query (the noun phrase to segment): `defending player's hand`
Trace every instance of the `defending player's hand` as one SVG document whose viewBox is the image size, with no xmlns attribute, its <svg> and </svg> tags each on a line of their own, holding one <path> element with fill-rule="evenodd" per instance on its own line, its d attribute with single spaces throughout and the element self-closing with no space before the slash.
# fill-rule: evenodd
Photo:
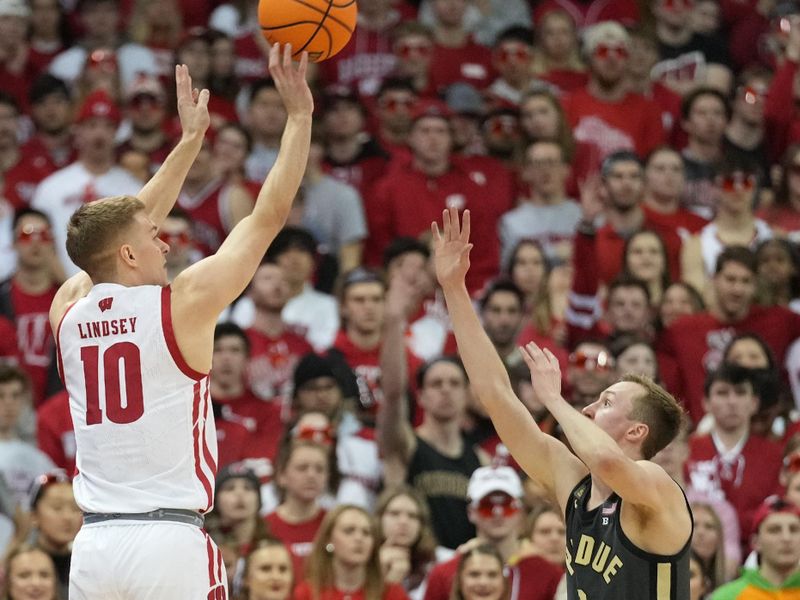
<svg viewBox="0 0 800 600">
<path fill-rule="evenodd" d="M 192 82 L 187 65 L 177 65 L 175 70 L 176 80 L 177 108 L 184 137 L 203 137 L 210 124 L 210 118 L 208 110 L 209 92 L 206 88 L 200 91 L 192 88 Z"/>
<path fill-rule="evenodd" d="M 286 44 L 282 49 L 276 42 L 270 50 L 269 61 L 269 73 L 274 81 L 289 116 L 311 116 L 314 107 L 313 98 L 306 79 L 306 75 L 308 63 L 308 53 L 304 51 L 298 65 L 294 65 L 292 58 L 292 48 L 290 44 Z"/>
<path fill-rule="evenodd" d="M 520 348 L 523 358 L 530 371 L 532 386 L 537 398 L 547 406 L 552 402 L 557 401 L 561 398 L 561 373 L 558 359 L 547 349 L 542 349 L 531 341 L 525 346 Z"/>
<path fill-rule="evenodd" d="M 433 222 L 431 226 L 434 242 L 434 261 L 437 278 L 442 287 L 463 285 L 465 277 L 470 265 L 469 253 L 473 246 L 469 241 L 470 233 L 470 210 L 465 210 L 463 214 L 463 223 L 459 222 L 458 210 L 453 208 L 443 210 L 443 230 L 441 234 L 437 223 Z"/>
</svg>

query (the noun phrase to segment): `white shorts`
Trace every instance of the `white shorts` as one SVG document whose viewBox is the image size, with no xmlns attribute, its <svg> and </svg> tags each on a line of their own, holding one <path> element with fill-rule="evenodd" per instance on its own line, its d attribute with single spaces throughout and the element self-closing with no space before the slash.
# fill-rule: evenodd
<svg viewBox="0 0 800 600">
<path fill-rule="evenodd" d="M 116 520 L 84 525 L 76 536 L 72 551 L 69 590 L 69 600 L 227 600 L 227 576 L 220 551 L 205 531 L 193 525 L 167 521 L 149 522 Z"/>
</svg>

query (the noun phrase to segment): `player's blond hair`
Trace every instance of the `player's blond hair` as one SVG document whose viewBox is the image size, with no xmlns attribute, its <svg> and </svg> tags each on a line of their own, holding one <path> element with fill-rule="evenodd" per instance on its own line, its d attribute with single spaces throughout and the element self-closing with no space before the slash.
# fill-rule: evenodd
<svg viewBox="0 0 800 600">
<path fill-rule="evenodd" d="M 676 399 L 663 388 L 647 376 L 635 374 L 625 374 L 619 381 L 636 383 L 644 389 L 644 393 L 634 398 L 632 402 L 633 406 L 629 418 L 633 420 L 640 421 L 648 426 L 649 432 L 642 445 L 641 450 L 644 459 L 648 460 L 665 447 L 677 436 L 685 419 L 685 412 Z"/>
<path fill-rule="evenodd" d="M 116 242 L 122 232 L 132 224 L 136 214 L 145 209 L 144 204 L 136 197 L 124 195 L 100 199 L 83 205 L 71 217 L 67 227 L 66 250 L 71 260 L 91 277 L 95 284 L 109 279 L 115 275 Z"/>
</svg>

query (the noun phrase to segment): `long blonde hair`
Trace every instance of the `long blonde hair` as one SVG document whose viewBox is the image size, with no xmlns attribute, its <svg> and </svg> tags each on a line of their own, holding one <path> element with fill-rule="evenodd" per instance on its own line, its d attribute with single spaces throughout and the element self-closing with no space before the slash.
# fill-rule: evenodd
<svg viewBox="0 0 800 600">
<path fill-rule="evenodd" d="M 6 554 L 3 563 L 3 573 L 5 581 L 2 590 L 2 600 L 11 600 L 9 586 L 9 576 L 11 569 L 11 564 L 15 558 L 25 554 L 36 552 L 40 553 L 48 557 L 52 566 L 54 593 L 51 600 L 57 600 L 58 596 L 58 577 L 55 565 L 52 560 L 49 554 L 37 546 L 26 543 L 20 543 L 12 546 Z"/>
<path fill-rule="evenodd" d="M 379 559 L 379 536 L 377 524 L 372 515 L 359 506 L 344 504 L 336 507 L 327 513 L 320 526 L 314 541 L 311 552 L 307 558 L 305 567 L 306 579 L 311 589 L 313 599 L 319 600 L 325 590 L 335 587 L 335 580 L 333 566 L 333 552 L 328 550 L 333 529 L 341 515 L 349 511 L 357 512 L 367 518 L 370 525 L 370 531 L 373 539 L 373 543 L 370 555 L 365 566 L 364 595 L 364 600 L 381 600 L 384 590 L 384 584 Z"/>
</svg>

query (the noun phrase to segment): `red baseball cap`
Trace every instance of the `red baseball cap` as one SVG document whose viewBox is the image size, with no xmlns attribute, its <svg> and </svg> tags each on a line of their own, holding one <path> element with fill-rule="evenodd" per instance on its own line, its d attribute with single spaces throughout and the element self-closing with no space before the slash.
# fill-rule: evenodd
<svg viewBox="0 0 800 600">
<path fill-rule="evenodd" d="M 116 124 L 120 124 L 121 118 L 120 111 L 109 94 L 103 90 L 95 90 L 86 97 L 78 112 L 76 119 L 76 123 L 82 123 L 91 118 L 107 118 Z"/>
<path fill-rule="evenodd" d="M 435 117 L 443 119 L 447 121 L 453 116 L 453 112 L 444 102 L 437 100 L 419 100 L 414 106 L 411 111 L 411 119 L 412 123 L 422 118 L 429 117 Z"/>
<path fill-rule="evenodd" d="M 777 495 L 771 495 L 764 500 L 754 514 L 752 524 L 752 530 L 757 533 L 760 526 L 765 519 L 772 514 L 785 513 L 794 514 L 800 518 L 800 508 L 792 503 Z"/>
</svg>

